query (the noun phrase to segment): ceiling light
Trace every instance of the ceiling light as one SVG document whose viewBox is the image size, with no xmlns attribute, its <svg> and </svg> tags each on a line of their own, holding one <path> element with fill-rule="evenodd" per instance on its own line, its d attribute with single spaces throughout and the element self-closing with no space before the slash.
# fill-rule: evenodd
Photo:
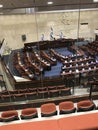
<svg viewBox="0 0 98 130">
<path fill-rule="evenodd" d="M 93 0 L 93 2 L 98 2 L 98 0 Z"/>
<path fill-rule="evenodd" d="M 4 5 L 0 4 L 0 8 L 4 7 L 2 6 Z"/>
<path fill-rule="evenodd" d="M 54 4 L 52 3 L 54 2 L 50 1 L 46 3 L 49 5 Z"/>
</svg>

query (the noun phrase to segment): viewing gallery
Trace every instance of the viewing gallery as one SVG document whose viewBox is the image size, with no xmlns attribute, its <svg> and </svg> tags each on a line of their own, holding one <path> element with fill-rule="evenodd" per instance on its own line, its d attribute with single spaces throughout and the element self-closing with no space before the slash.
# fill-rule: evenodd
<svg viewBox="0 0 98 130">
<path fill-rule="evenodd" d="M 91 130 L 98 129 L 98 125 L 96 121 L 90 119 L 91 117 L 97 120 L 98 110 L 98 0 L 52 0 L 51 1 L 47 0 L 39 1 L 41 0 L 24 0 L 20 1 L 16 0 L 9 0 L 9 2 L 4 0 L 0 0 L 0 31 L 1 29 L 0 38 L 0 126 L 0 130 L 11 129 L 15 129 L 24 127 L 26 129 L 46 130 L 50 129 L 59 130 Z M 50 125 L 48 129 L 46 125 L 50 122 Z M 31 120 L 29 121 L 24 124 L 24 120 Z M 76 123 L 79 119 L 80 121 L 77 126 Z M 10 122 L 10 124 L 6 126 L 6 122 Z M 11 123 L 15 120 L 14 124 Z M 71 122 L 72 126 L 69 125 Z M 86 123 L 91 122 L 91 124 Z M 75 123 L 74 118 L 76 121 Z"/>
</svg>

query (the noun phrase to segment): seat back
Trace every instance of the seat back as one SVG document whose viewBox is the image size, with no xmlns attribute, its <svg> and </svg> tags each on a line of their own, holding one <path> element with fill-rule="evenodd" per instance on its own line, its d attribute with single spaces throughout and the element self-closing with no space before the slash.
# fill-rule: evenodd
<svg viewBox="0 0 98 130">
<path fill-rule="evenodd" d="M 70 101 L 65 101 L 67 102 L 61 102 L 59 105 L 59 110 L 63 110 L 63 109 L 67 110 L 75 108 L 74 107 L 74 103 Z"/>
<path fill-rule="evenodd" d="M 35 108 L 26 108 L 25 110 L 24 108 L 21 112 L 22 115 L 29 115 L 37 113 L 37 109 Z"/>
<path fill-rule="evenodd" d="M 2 119 L 3 118 L 6 118 L 14 116 L 18 116 L 18 112 L 15 110 L 9 110 L 11 111 L 6 111 L 1 114 Z"/>
<path fill-rule="evenodd" d="M 41 105 L 41 113 L 46 113 L 47 114 L 53 112 L 57 111 L 56 110 L 56 105 L 53 103 L 49 103 Z"/>
</svg>

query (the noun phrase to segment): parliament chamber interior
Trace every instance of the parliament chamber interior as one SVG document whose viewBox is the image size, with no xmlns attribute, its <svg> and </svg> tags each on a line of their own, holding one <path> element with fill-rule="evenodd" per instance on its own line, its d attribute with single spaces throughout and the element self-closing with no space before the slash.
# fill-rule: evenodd
<svg viewBox="0 0 98 130">
<path fill-rule="evenodd" d="M 12 1 L 13 0 L 0 0 L 0 68 L 0 130 L 6 130 L 19 129 L 29 130 L 33 129 L 38 130 L 48 130 L 52 129 L 57 130 L 98 130 L 98 125 L 97 121 L 98 117 L 98 16 L 98 0 L 42 0 L 24 0 L 20 1 L 16 0 Z"/>
</svg>

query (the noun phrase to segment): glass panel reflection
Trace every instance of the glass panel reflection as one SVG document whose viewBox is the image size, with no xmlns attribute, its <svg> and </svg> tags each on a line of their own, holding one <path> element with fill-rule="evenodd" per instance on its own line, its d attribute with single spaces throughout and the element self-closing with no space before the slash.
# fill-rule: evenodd
<svg viewBox="0 0 98 130">
<path fill-rule="evenodd" d="M 97 28 L 97 20 L 93 19 L 97 16 L 98 11 L 96 10 L 84 9 L 90 5 L 90 3 L 83 3 L 80 1 L 77 3 L 66 4 L 65 0 L 62 4 L 48 5 L 39 3 L 35 0 L 35 2 L 32 8 L 26 8 L 26 14 L 9 15 L 1 16 L 1 21 L 3 25 L 2 28 L 2 37 L 8 39 L 9 44 L 5 47 L 8 53 L 5 53 L 2 59 L 8 70 L 10 74 L 13 81 L 13 86 L 11 90 L 7 87 L 7 95 L 1 92 L 1 96 L 2 102 L 8 102 L 8 100 L 12 102 L 35 100 L 57 98 L 63 98 L 81 95 L 89 95 L 91 83 L 98 79 L 97 73 L 98 67 L 98 40 L 97 33 L 98 35 Z M 95 84 L 92 91 L 96 91 L 97 89 L 96 84 Z M 6 19 L 4 25 L 2 21 L 3 17 Z M 7 24 L 7 18 L 9 22 Z M 15 45 L 11 44 L 14 43 L 15 40 Z"/>
</svg>

